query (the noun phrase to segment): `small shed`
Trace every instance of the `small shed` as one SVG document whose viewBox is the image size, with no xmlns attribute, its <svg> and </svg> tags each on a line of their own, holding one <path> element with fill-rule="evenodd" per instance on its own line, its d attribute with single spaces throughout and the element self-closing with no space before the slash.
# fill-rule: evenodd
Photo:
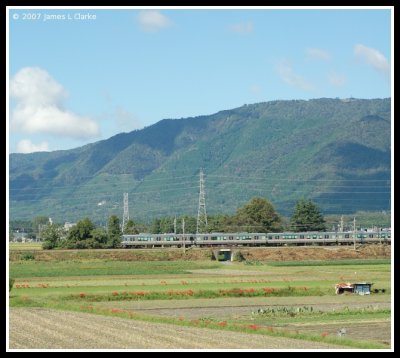
<svg viewBox="0 0 400 358">
<path fill-rule="evenodd" d="M 365 283 L 354 283 L 353 285 L 354 289 L 353 292 L 360 295 L 368 295 L 371 293 L 371 289 L 372 283 L 368 283 L 364 282 Z"/>
<path fill-rule="evenodd" d="M 371 292 L 371 287 L 373 283 L 362 282 L 360 283 L 339 283 L 335 285 L 335 288 L 336 294 L 341 294 L 345 292 L 349 292 L 354 293 L 361 295 L 369 295 Z"/>
<path fill-rule="evenodd" d="M 343 294 L 345 292 L 354 292 L 353 289 L 354 289 L 352 284 L 350 283 L 339 283 L 335 285 L 335 290 L 336 294 Z"/>
</svg>

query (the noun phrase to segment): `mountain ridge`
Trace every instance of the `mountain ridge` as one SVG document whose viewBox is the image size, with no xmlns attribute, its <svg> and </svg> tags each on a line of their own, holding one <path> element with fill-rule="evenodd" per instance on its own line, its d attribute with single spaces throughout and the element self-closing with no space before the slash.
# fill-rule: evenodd
<svg viewBox="0 0 400 358">
<path fill-rule="evenodd" d="M 104 140 L 69 150 L 26 154 L 10 154 L 10 218 L 22 219 L 41 214 L 50 216 L 62 221 L 74 221 L 86 215 L 102 222 L 107 215 L 116 214 L 122 218 L 122 197 L 124 192 L 129 192 L 131 217 L 144 220 L 159 216 L 181 214 L 196 215 L 198 198 L 198 171 L 203 168 L 206 175 L 206 201 L 211 213 L 231 213 L 253 196 L 265 196 L 283 213 L 289 213 L 296 200 L 305 197 L 316 200 L 325 213 L 356 210 L 387 210 L 390 197 L 390 173 L 391 99 L 351 99 L 347 100 L 322 98 L 309 100 L 270 101 L 243 106 L 209 115 L 177 119 L 164 119 L 150 126 L 127 133 L 120 133 Z"/>
</svg>

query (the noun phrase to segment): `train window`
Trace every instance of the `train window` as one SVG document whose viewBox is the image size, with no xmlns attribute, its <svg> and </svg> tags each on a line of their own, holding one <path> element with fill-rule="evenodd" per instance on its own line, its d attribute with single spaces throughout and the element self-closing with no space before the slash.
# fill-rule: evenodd
<svg viewBox="0 0 400 358">
<path fill-rule="evenodd" d="M 344 236 L 345 238 L 349 238 L 351 236 L 349 234 L 345 234 Z"/>
<path fill-rule="evenodd" d="M 369 238 L 373 238 L 373 234 L 369 234 Z"/>
<path fill-rule="evenodd" d="M 304 235 L 300 235 L 300 239 L 304 239 Z"/>
<path fill-rule="evenodd" d="M 279 239 L 280 238 L 279 235 L 275 235 L 275 239 Z"/>
<path fill-rule="evenodd" d="M 329 235 L 325 234 L 327 235 L 324 235 L 325 240 L 326 239 L 329 239 Z"/>
</svg>

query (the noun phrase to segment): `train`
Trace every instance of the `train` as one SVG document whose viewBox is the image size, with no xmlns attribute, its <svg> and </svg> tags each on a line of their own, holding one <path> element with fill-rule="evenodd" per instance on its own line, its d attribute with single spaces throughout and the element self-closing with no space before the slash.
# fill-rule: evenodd
<svg viewBox="0 0 400 358">
<path fill-rule="evenodd" d="M 121 247 L 126 248 L 139 248 L 196 247 L 226 247 L 237 246 L 260 247 L 279 246 L 296 245 L 300 246 L 313 244 L 318 245 L 344 245 L 374 243 L 391 243 L 391 229 L 380 229 L 373 231 L 367 231 L 363 230 L 343 232 L 290 232 L 268 233 L 249 233 L 245 232 L 233 233 L 221 233 L 181 234 L 168 233 L 162 234 L 151 234 L 147 233 L 137 234 L 126 234 L 122 235 Z"/>
</svg>

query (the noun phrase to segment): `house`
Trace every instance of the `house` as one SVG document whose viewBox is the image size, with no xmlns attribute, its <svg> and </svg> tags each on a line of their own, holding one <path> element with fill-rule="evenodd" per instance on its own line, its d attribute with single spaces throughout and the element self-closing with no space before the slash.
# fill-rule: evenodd
<svg viewBox="0 0 400 358">
<path fill-rule="evenodd" d="M 65 221 L 64 228 L 67 232 L 68 231 L 74 226 L 76 225 L 76 223 L 66 222 Z"/>
</svg>

